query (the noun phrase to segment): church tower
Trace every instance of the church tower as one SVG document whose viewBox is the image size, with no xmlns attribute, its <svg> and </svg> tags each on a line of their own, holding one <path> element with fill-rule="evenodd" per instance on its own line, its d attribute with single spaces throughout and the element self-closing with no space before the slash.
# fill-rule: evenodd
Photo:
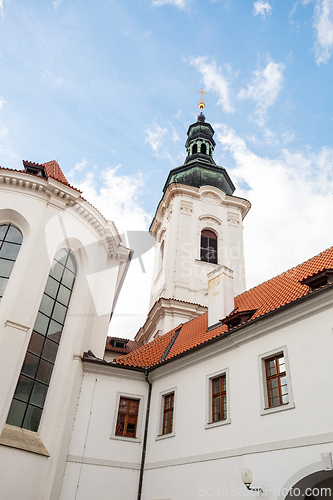
<svg viewBox="0 0 333 500">
<path fill-rule="evenodd" d="M 187 156 L 182 166 L 172 169 L 169 174 L 163 189 L 163 195 L 150 228 L 151 234 L 156 238 L 155 251 L 155 262 L 150 301 L 150 310 L 145 323 L 136 336 L 136 340 L 146 342 L 205 312 L 208 304 L 208 287 L 207 274 L 221 264 L 233 270 L 233 284 L 234 296 L 245 291 L 245 278 L 242 221 L 250 208 L 250 204 L 247 200 L 234 196 L 235 187 L 224 167 L 217 166 L 213 158 L 213 152 L 216 144 L 213 138 L 214 131 L 203 114 L 204 104 L 202 98 L 199 104 L 200 112 L 196 122 L 189 126 L 186 144 Z"/>
</svg>

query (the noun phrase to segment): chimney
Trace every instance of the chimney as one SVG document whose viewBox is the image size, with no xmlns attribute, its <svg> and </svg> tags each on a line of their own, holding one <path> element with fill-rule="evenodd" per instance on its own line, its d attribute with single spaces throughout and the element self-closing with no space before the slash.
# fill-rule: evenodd
<svg viewBox="0 0 333 500">
<path fill-rule="evenodd" d="M 208 328 L 214 325 L 233 311 L 234 307 L 233 278 L 233 270 L 223 265 L 219 265 L 207 275 L 208 277 Z"/>
</svg>

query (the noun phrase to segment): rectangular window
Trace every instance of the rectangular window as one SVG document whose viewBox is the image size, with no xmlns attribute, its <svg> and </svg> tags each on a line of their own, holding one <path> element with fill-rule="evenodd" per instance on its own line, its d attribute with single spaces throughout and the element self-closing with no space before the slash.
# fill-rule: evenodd
<svg viewBox="0 0 333 500">
<path fill-rule="evenodd" d="M 224 374 L 211 380 L 212 390 L 211 392 L 212 396 L 212 422 L 216 422 L 227 419 L 227 402 L 226 379 L 226 375 Z"/>
<path fill-rule="evenodd" d="M 124 436 L 134 438 L 136 437 L 136 433 L 138 414 L 139 404 L 139 400 L 133 399 L 129 399 L 124 397 L 120 397 L 119 406 L 117 419 L 116 430 L 115 432 L 116 436 Z"/>
<path fill-rule="evenodd" d="M 267 392 L 268 406 L 271 408 L 289 403 L 288 386 L 287 382 L 286 365 L 285 360 L 284 353 L 279 353 L 269 358 L 265 359 L 265 368 L 267 388 Z"/>
<path fill-rule="evenodd" d="M 174 393 L 173 393 L 163 396 L 163 418 L 162 433 L 163 435 L 172 433 L 173 427 L 173 423 L 174 401 Z"/>
</svg>

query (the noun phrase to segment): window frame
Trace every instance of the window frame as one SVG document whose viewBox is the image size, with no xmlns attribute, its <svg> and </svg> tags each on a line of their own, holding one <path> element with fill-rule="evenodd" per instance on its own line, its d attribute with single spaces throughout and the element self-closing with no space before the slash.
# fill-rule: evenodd
<svg viewBox="0 0 333 500">
<path fill-rule="evenodd" d="M 175 437 L 176 410 L 177 392 L 175 387 L 163 391 L 159 393 L 159 411 L 158 426 L 156 440 L 160 440 Z M 169 396 L 169 395 L 173 395 L 173 400 L 172 423 L 172 428 L 171 432 L 163 433 L 164 421 L 164 410 L 165 398 Z"/>
<path fill-rule="evenodd" d="M 66 324 L 67 314 L 71 306 L 71 301 L 78 273 L 78 266 L 75 254 L 70 247 L 58 248 L 53 258 L 38 311 L 36 316 L 18 378 L 6 419 L 6 424 L 25 431 L 39 433 L 41 427 L 45 409 L 57 362 L 58 353 Z M 13 424 L 11 412 L 15 405 L 26 405 L 21 425 Z M 46 293 L 51 279 L 57 283 L 57 289 L 51 296 Z M 46 297 L 50 299 L 51 307 L 46 313 L 42 308 Z M 36 421 L 35 428 L 26 427 L 25 421 L 29 422 L 29 414 L 31 414 L 30 422 Z M 60 299 L 60 290 L 67 289 L 66 305 L 64 299 Z M 43 315 L 46 319 L 45 325 L 41 329 L 38 320 Z M 51 333 L 51 323 L 60 327 L 59 331 Z M 29 390 L 28 397 L 24 397 L 24 382 Z M 63 258 L 59 252 L 66 252 L 65 264 L 61 263 Z M 65 272 L 67 277 L 73 273 L 71 284 L 66 281 Z M 55 268 L 61 269 L 60 275 L 55 277 Z M 33 418 L 33 411 L 37 412 Z M 57 314 L 54 314 L 57 309 Z"/>
<path fill-rule="evenodd" d="M 18 250 L 16 254 L 15 259 L 7 257 L 0 257 L 0 261 L 1 260 L 13 263 L 9 272 L 7 276 L 0 276 L 1 280 L 6 280 L 4 283 L 3 289 L 0 296 L 0 302 L 3 297 L 16 263 L 19 258 L 20 251 L 22 246 L 24 242 L 24 236 L 22 231 L 20 227 L 15 224 L 11 222 L 7 221 L 8 222 L 0 222 L 0 228 L 4 226 L 8 226 L 5 232 L 4 238 L 0 241 L 0 249 L 2 248 L 2 244 L 6 243 L 8 245 L 14 245 L 18 247 Z M 8 241 L 7 237 L 10 230 L 10 227 L 12 227 L 21 234 L 21 242 Z"/>
<path fill-rule="evenodd" d="M 203 228 L 200 232 L 200 260 L 201 262 L 205 262 L 209 264 L 217 265 L 219 260 L 218 257 L 218 236 L 215 231 L 209 228 Z M 214 256 L 214 260 L 208 260 L 204 258 L 203 257 L 205 252 L 212 252 Z M 212 240 L 216 242 L 216 249 L 214 249 L 210 246 L 210 242 L 209 240 Z M 208 245 L 209 246 L 205 247 L 203 245 L 203 238 L 208 238 Z M 206 232 L 208 232 L 214 234 L 215 238 L 210 238 L 209 236 L 202 234 Z"/>
<path fill-rule="evenodd" d="M 206 420 L 205 429 L 209 429 L 221 426 L 231 424 L 230 411 L 230 393 L 229 372 L 229 368 L 225 368 L 218 371 L 207 375 L 206 380 L 206 387 L 207 399 L 206 408 Z M 226 419 L 222 419 L 217 421 L 213 421 L 213 380 L 214 380 L 220 377 L 225 377 L 226 385 L 226 411 L 227 415 Z"/>
<path fill-rule="evenodd" d="M 134 443 L 140 443 L 141 441 L 142 428 L 143 416 L 143 409 L 145 406 L 145 397 L 141 394 L 128 393 L 124 391 L 120 392 L 117 392 L 114 410 L 114 416 L 112 428 L 110 435 L 110 439 L 115 440 L 127 441 Z M 137 400 L 139 403 L 138 408 L 138 412 L 136 426 L 136 436 L 134 437 L 124 436 L 120 435 L 116 435 L 116 430 L 118 418 L 120 401 L 123 397 L 123 399 Z"/>
<path fill-rule="evenodd" d="M 261 415 L 265 415 L 287 410 L 295 408 L 295 405 L 293 397 L 291 381 L 289 362 L 287 348 L 287 346 L 284 346 L 277 349 L 272 350 L 258 356 L 260 380 Z M 266 367 L 266 362 L 271 359 L 279 356 L 284 355 L 285 367 L 285 374 L 287 382 L 289 401 L 288 403 L 282 403 L 277 406 L 270 406 L 269 400 L 268 385 L 268 381 Z"/>
</svg>

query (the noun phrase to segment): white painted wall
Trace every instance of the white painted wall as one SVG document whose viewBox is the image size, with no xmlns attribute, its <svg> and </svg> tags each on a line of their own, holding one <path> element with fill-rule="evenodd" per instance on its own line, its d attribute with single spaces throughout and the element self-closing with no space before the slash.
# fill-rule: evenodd
<svg viewBox="0 0 333 500">
<path fill-rule="evenodd" d="M 0 170 L 0 224 L 11 223 L 20 229 L 23 235 L 23 242 L 0 305 L 0 431 L 11 432 L 11 441 L 4 439 L 4 432 L 0 437 L 0 485 L 1 497 L 5 499 L 20 498 L 27 500 L 58 498 L 67 454 L 67 448 L 81 383 L 82 369 L 80 357 L 84 351 L 91 350 L 99 357 L 103 356 L 110 314 L 117 278 L 119 263 L 127 258 L 128 251 L 120 246 L 118 236 L 112 223 L 107 223 L 97 211 L 81 198 L 77 191 L 52 179 L 45 180 L 25 173 Z M 77 276 L 38 433 L 23 433 L 20 429 L 5 424 L 12 398 L 53 259 L 59 248 L 70 248 L 77 262 Z M 42 444 L 50 456 L 43 456 L 19 449 L 20 443 L 14 448 L 3 444 L 11 445 L 20 437 L 26 442 L 27 435 L 33 442 Z"/>
<path fill-rule="evenodd" d="M 303 476 L 326 467 L 321 455 L 333 451 L 333 438 L 332 425 L 333 401 L 328 395 L 331 391 L 333 339 L 332 290 L 328 290 L 271 317 L 247 327 L 229 337 L 150 372 L 149 378 L 153 385 L 142 500 L 186 500 L 226 496 L 240 498 L 249 494 L 241 482 L 241 470 L 247 466 L 252 470 L 254 478 L 253 486 L 265 487 L 265 498 L 273 499 L 284 498 L 285 494 L 280 497 L 279 490 L 290 487 Z M 91 491 L 87 478 L 95 485 L 94 496 L 96 500 L 107 498 L 107 489 L 112 481 L 112 498 L 123 500 L 136 497 L 139 464 L 141 456 L 141 444 L 111 439 L 117 407 L 117 395 L 128 393 L 146 398 L 147 388 L 143 373 L 137 373 L 110 366 L 91 365 L 86 368 L 66 470 L 62 499 L 68 499 L 79 481 L 79 500 L 87 500 Z M 268 352 L 284 349 L 288 358 L 289 368 L 291 403 L 275 412 L 262 410 L 261 398 L 263 383 L 260 372 L 260 359 Z M 227 371 L 228 385 L 229 421 L 222 425 L 209 425 L 207 413 L 208 403 L 208 378 L 223 371 Z M 174 437 L 160 438 L 161 414 L 161 396 L 169 391 L 175 391 Z M 80 466 L 86 478 L 78 479 Z M 88 408 L 92 408 L 91 419 L 89 423 Z M 87 436 L 87 446 L 83 454 L 85 436 Z"/>
</svg>

